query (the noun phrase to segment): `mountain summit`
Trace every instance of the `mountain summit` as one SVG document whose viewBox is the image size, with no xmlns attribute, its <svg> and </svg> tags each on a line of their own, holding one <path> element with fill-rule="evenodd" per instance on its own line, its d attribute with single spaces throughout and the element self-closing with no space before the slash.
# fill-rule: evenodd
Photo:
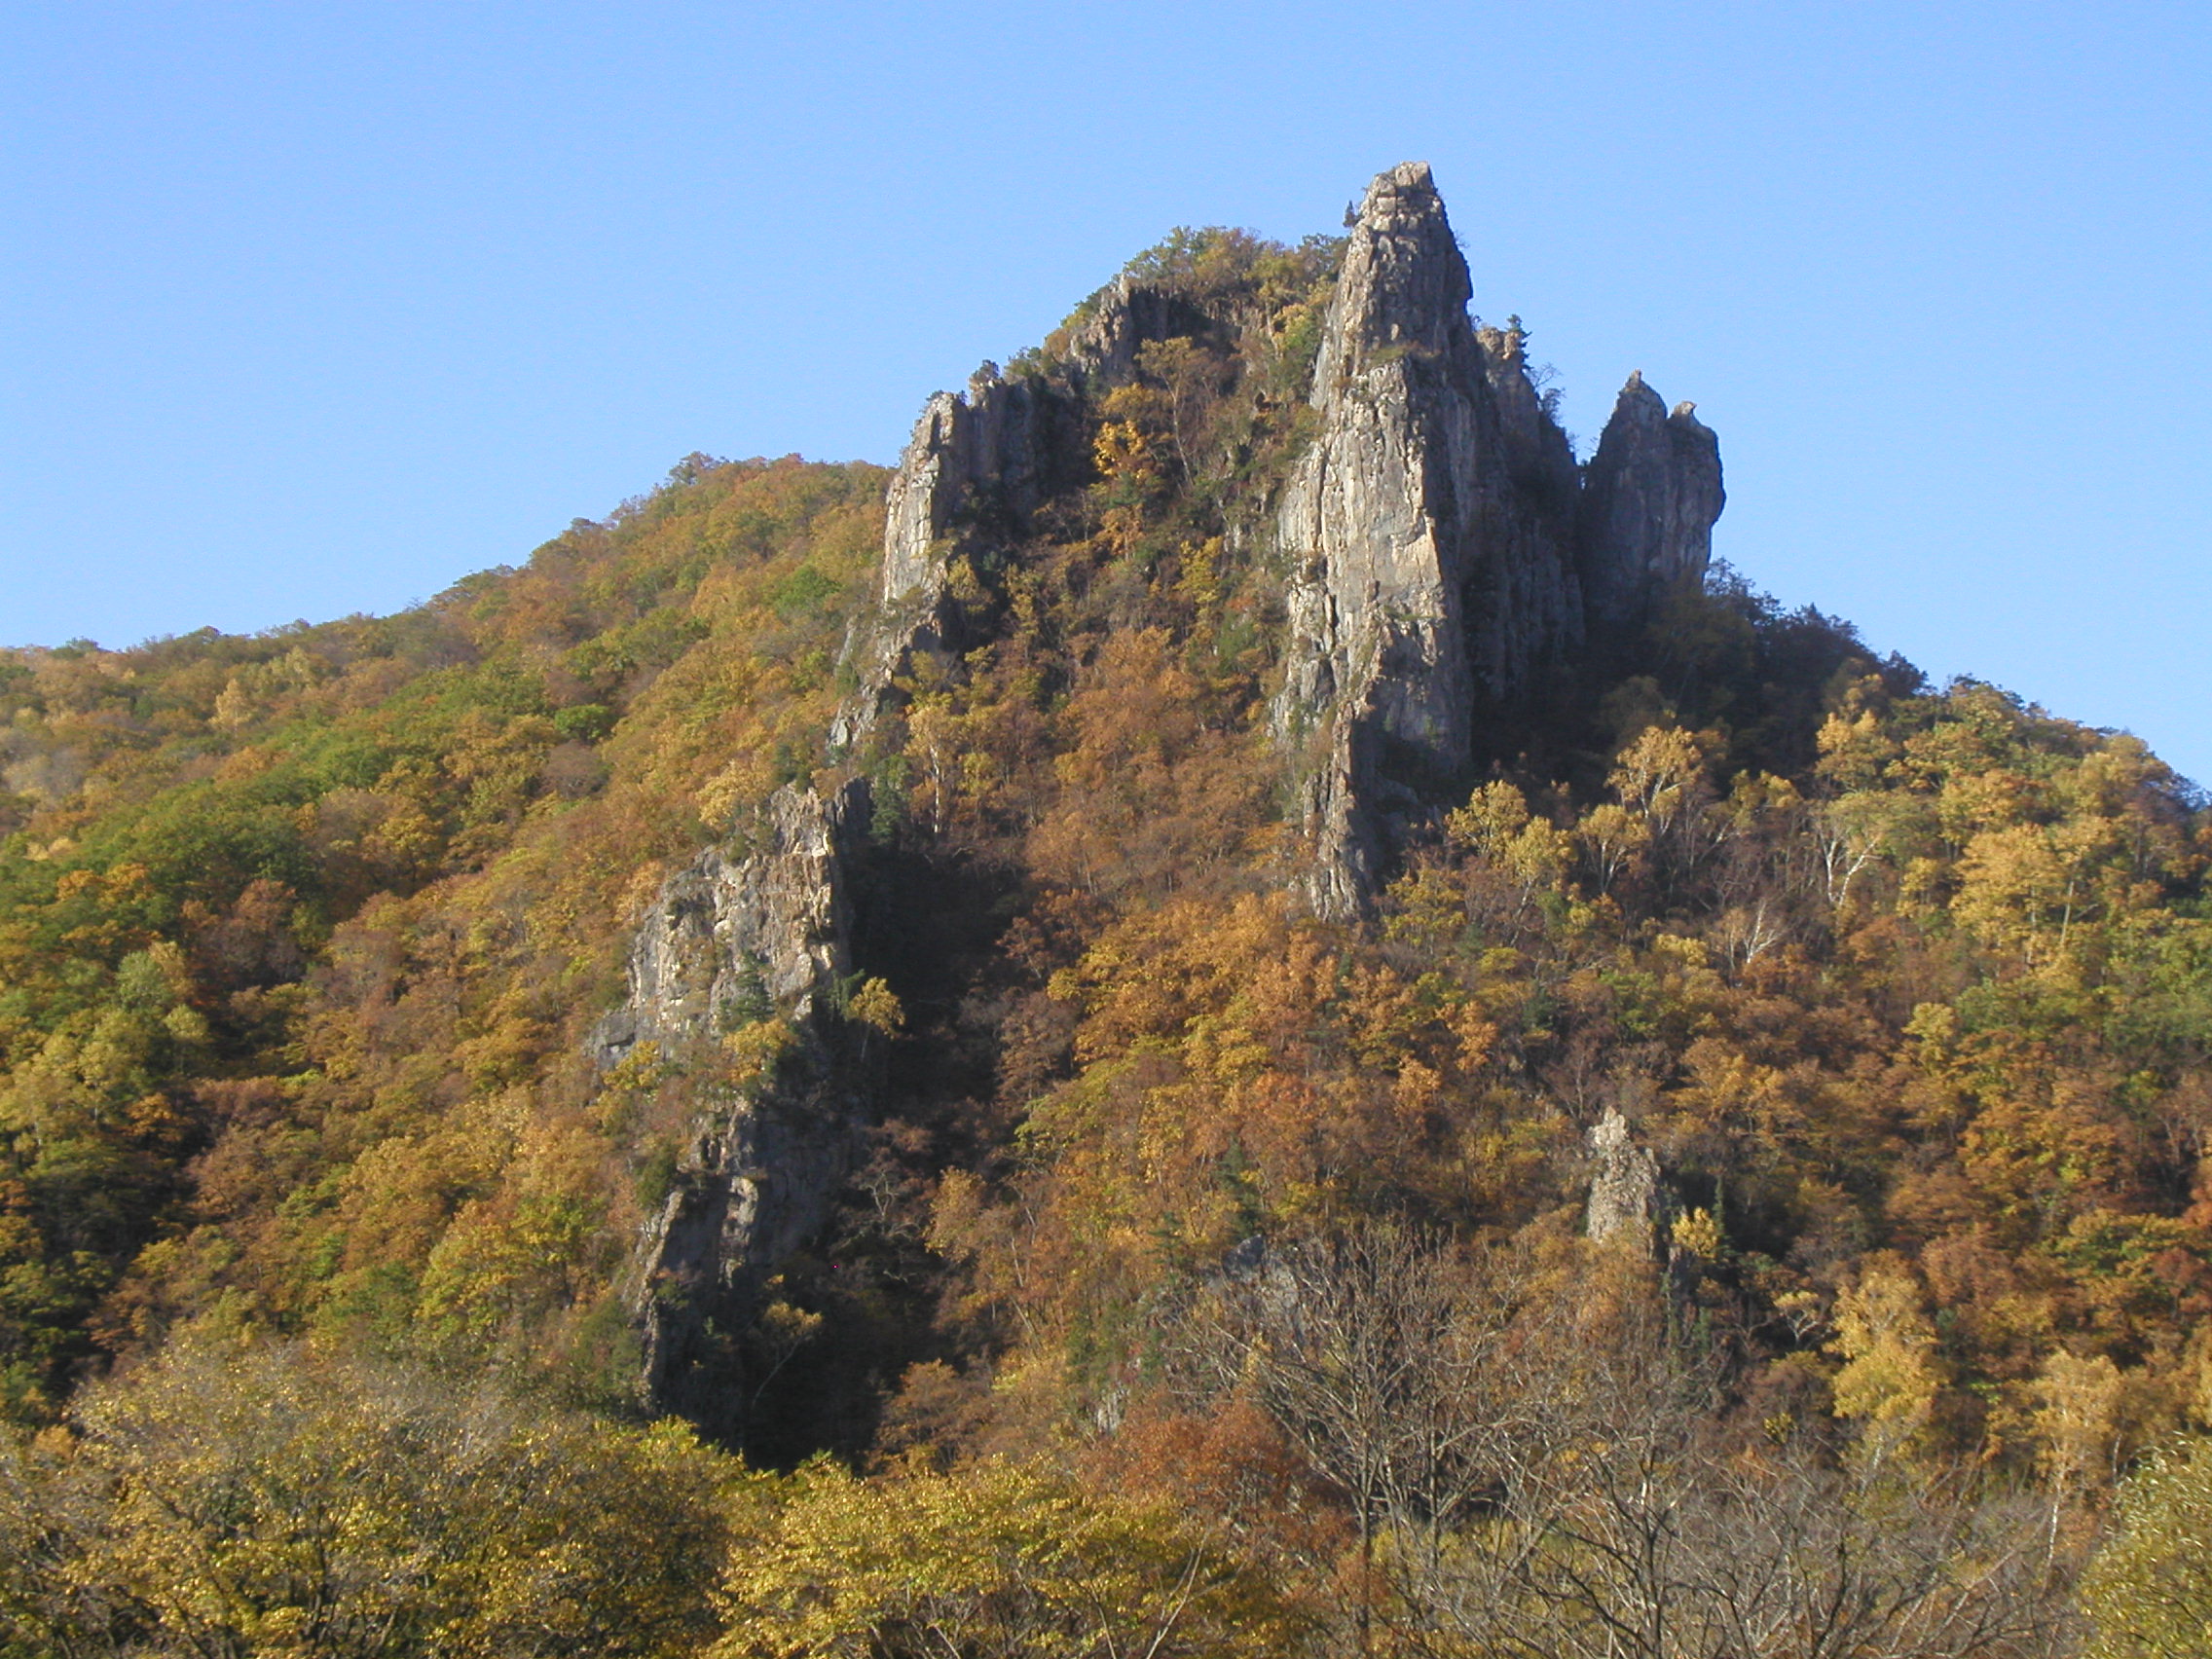
<svg viewBox="0 0 2212 1659">
<path fill-rule="evenodd" d="M 1633 377 L 1584 482 L 1567 440 L 1528 379 L 1519 331 L 1475 327 L 1467 313 L 1472 282 L 1426 165 L 1408 163 L 1375 179 L 1355 220 L 1323 334 L 1311 396 L 1322 426 L 1292 479 L 1278 514 L 1279 545 L 1293 564 L 1287 675 L 1274 719 L 1280 732 L 1311 734 L 1305 818 L 1315 846 L 1310 890 L 1323 915 L 1352 915 L 1370 898 L 1394 807 L 1418 797 L 1419 780 L 1456 778 L 1467 769 L 1477 720 L 1517 711 L 1550 669 L 1575 660 L 1589 641 L 1641 625 L 1672 584 L 1702 579 L 1722 500 L 1717 443 L 1686 414 L 1680 419 L 1704 440 L 1653 447 L 1641 420 L 1642 382 Z"/>
</svg>

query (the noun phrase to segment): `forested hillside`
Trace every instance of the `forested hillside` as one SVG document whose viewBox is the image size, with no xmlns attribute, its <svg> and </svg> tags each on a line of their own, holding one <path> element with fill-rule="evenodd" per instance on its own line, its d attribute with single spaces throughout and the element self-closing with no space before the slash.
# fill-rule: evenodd
<svg viewBox="0 0 2212 1659">
<path fill-rule="evenodd" d="M 397 616 L 0 657 L 0 1653 L 1793 1655 L 2197 1654 L 2212 1614 L 2212 1335 L 2211 815 L 2146 749 L 1967 680 L 1940 687 L 1818 611 L 1786 612 L 1703 551 L 1721 498 L 1713 434 L 1632 381 L 1600 447 L 1576 457 L 1540 393 L 1521 321 L 1477 332 L 1425 170 L 1397 169 L 1346 240 L 1177 232 L 1025 356 L 933 406 L 902 468 L 688 458 L 653 492 Z M 1449 582 L 1364 603 L 1342 562 L 1375 516 L 1355 438 L 1402 476 Z"/>
</svg>

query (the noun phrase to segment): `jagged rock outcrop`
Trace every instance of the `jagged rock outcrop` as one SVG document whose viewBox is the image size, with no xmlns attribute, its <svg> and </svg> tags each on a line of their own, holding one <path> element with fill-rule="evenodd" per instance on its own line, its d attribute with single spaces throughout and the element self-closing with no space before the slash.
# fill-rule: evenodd
<svg viewBox="0 0 2212 1659">
<path fill-rule="evenodd" d="M 1671 583 L 1704 570 L 1721 498 L 1717 444 L 1685 406 L 1653 422 L 1641 378 L 1633 379 L 1583 485 L 1569 444 L 1530 380 L 1518 331 L 1477 329 L 1467 313 L 1472 281 L 1426 165 L 1407 163 L 1376 178 L 1355 217 L 1316 364 L 1311 397 L 1321 429 L 1283 491 L 1276 538 L 1291 568 L 1285 678 L 1271 723 L 1293 751 L 1309 857 L 1305 884 L 1322 915 L 1345 918 L 1363 908 L 1405 821 L 1468 766 L 1475 723 L 1525 708 L 1547 668 L 1576 656 L 1597 621 L 1610 636 L 1642 617 Z M 1601 600 L 1591 608 L 1584 583 L 1595 581 Z"/>
<path fill-rule="evenodd" d="M 1580 475 L 1570 440 L 1549 412 L 1529 372 L 1521 331 L 1484 326 L 1475 330 L 1489 385 L 1498 415 L 1506 468 L 1515 488 L 1534 505 L 1547 522 L 1556 525 L 1570 521 L 1576 510 Z"/>
<path fill-rule="evenodd" d="M 849 858 L 869 812 L 866 784 L 857 781 L 827 796 L 790 785 L 771 797 L 764 814 L 762 846 L 740 856 L 711 848 L 669 879 L 633 938 L 627 1000 L 602 1021 L 593 1038 L 594 1058 L 610 1067 L 652 1042 L 666 1064 L 701 1077 L 668 1194 L 642 1233 L 631 1266 L 631 1299 L 645 1352 L 644 1390 L 653 1402 L 705 1421 L 728 1415 L 728 1402 L 689 1397 L 709 1385 L 705 1351 L 710 1321 L 725 1332 L 741 1328 L 761 1278 L 823 1225 L 831 1197 L 848 1171 L 865 1111 L 865 1088 L 839 1055 L 838 981 L 851 972 Z M 715 1083 L 723 1038 L 779 1018 L 791 1036 L 766 1074 L 741 1088 Z"/>
<path fill-rule="evenodd" d="M 925 407 L 888 490 L 881 583 L 876 607 L 847 641 L 845 659 L 860 684 L 834 717 L 830 737 L 834 748 L 850 748 L 870 733 L 899 697 L 894 684 L 920 652 L 956 652 L 970 647 L 950 587 L 958 559 L 992 562 L 1023 538 L 1039 506 L 1085 476 L 1088 461 L 1082 415 L 1088 392 L 1131 380 L 1147 344 L 1233 330 L 1235 318 L 1212 315 L 1197 300 L 1171 285 L 1124 275 L 1092 298 L 1088 313 L 1067 335 L 1063 359 L 1048 374 L 1003 375 L 986 363 L 962 393 L 938 392 Z"/>
<path fill-rule="evenodd" d="M 1716 436 L 1695 418 L 1693 403 L 1680 403 L 1671 412 L 1637 371 L 1629 377 L 1587 469 L 1578 521 L 1578 570 L 1592 629 L 1616 629 L 1640 621 L 1670 588 L 1704 576 L 1711 558 L 1711 532 L 1725 502 Z"/>
<path fill-rule="evenodd" d="M 1504 342 L 1486 350 L 1467 313 L 1472 283 L 1426 165 L 1406 163 L 1373 182 L 1353 226 L 1316 363 L 1312 395 L 1322 428 L 1286 488 L 1276 523 L 1279 542 L 1292 565 L 1288 675 L 1274 717 L 1278 732 L 1306 734 L 1312 762 L 1302 802 L 1316 851 L 1311 896 L 1324 914 L 1346 914 L 1370 887 L 1386 814 L 1410 780 L 1449 778 L 1465 764 L 1477 709 L 1506 705 L 1526 690 L 1536 668 L 1577 643 L 1580 617 L 1559 458 L 1565 447 Z M 1494 383 L 1512 378 L 1528 392 L 1502 413 Z"/>
<path fill-rule="evenodd" d="M 1588 1145 L 1595 1166 L 1586 1210 L 1585 1234 L 1593 1241 L 1618 1240 L 1647 1251 L 1653 1250 L 1657 1229 L 1665 1219 L 1665 1202 L 1658 1161 L 1651 1152 L 1635 1141 L 1629 1122 L 1618 1110 L 1609 1107 L 1588 1132 Z"/>
<path fill-rule="evenodd" d="M 1124 383 L 1134 377 L 1143 346 L 1181 337 L 1203 336 L 1219 322 L 1188 296 L 1165 284 L 1147 281 L 1123 274 L 1095 297 L 1089 313 L 1071 333 L 1067 350 L 1069 363 L 1083 375 L 1108 385 Z"/>
<path fill-rule="evenodd" d="M 1285 674 L 1270 724 L 1292 753 L 1311 856 L 1304 879 L 1318 911 L 1345 918 L 1365 908 L 1404 832 L 1464 782 L 1481 722 L 1520 718 L 1549 674 L 1645 616 L 1670 585 L 1703 572 L 1722 498 L 1716 442 L 1685 405 L 1671 415 L 1635 376 L 1586 469 L 1530 377 L 1519 329 L 1480 328 L 1468 313 L 1472 281 L 1426 166 L 1409 163 L 1376 178 L 1355 220 L 1325 317 L 1310 391 L 1317 431 L 1273 503 L 1273 534 L 1289 567 Z M 668 881 L 633 944 L 628 998 L 593 1038 L 603 1067 L 655 1045 L 691 1101 L 670 1192 L 642 1232 L 631 1279 L 648 1393 L 658 1405 L 712 1422 L 733 1394 L 727 1335 L 747 1328 L 774 1267 L 819 1233 L 853 1157 L 868 1092 L 837 991 L 850 973 L 851 836 L 868 811 L 860 784 L 827 797 L 793 786 L 772 797 L 752 851 L 709 850 Z M 1046 367 L 1007 377 L 986 364 L 962 391 L 930 399 L 888 490 L 879 601 L 848 637 L 846 663 L 859 682 L 830 730 L 834 748 L 861 746 L 900 705 L 899 683 L 924 653 L 955 659 L 997 626 L 1000 568 L 1090 475 L 1090 422 L 1102 392 L 1140 374 L 1148 343 L 1192 337 L 1228 349 L 1271 315 L 1231 283 L 1217 293 L 1125 275 L 1097 294 Z M 1656 1225 L 1662 1201 L 1657 1165 L 1611 1115 L 1593 1133 L 1592 1235 Z M 733 1075 L 724 1040 L 775 1029 L 790 1035 L 765 1072 Z M 1253 521 L 1250 502 L 1224 535 Z"/>
<path fill-rule="evenodd" d="M 860 684 L 832 720 L 831 744 L 847 749 L 870 732 L 897 696 L 892 682 L 909 668 L 917 652 L 963 649 L 957 606 L 950 591 L 955 560 L 1002 549 L 1019 536 L 1037 506 L 1059 483 L 1067 400 L 1050 382 L 1031 376 L 1003 379 L 992 364 L 983 366 L 963 393 L 938 392 L 926 406 L 888 490 L 881 583 L 876 608 L 847 642 L 846 658 Z"/>
</svg>

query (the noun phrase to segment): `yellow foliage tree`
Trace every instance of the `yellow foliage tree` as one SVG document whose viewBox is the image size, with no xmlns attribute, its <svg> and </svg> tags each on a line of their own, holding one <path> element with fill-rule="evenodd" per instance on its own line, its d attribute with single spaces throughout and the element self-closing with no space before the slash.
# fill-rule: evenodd
<svg viewBox="0 0 2212 1659">
<path fill-rule="evenodd" d="M 1838 1296 L 1833 1317 L 1836 1333 L 1829 1349 L 1846 1361 L 1831 1382 L 1835 1414 L 1862 1424 L 1862 1452 L 1877 1469 L 1897 1454 L 1909 1451 L 1928 1429 L 1942 1379 L 1934 1354 L 1936 1335 L 1923 1308 L 1919 1286 L 1902 1267 L 1876 1262 Z"/>
<path fill-rule="evenodd" d="M 238 1346 L 206 1339 L 176 1344 L 135 1376 L 92 1391 L 75 1413 L 75 1434 L 52 1431 L 32 1447 L 0 1446 L 0 1652 L 76 1653 L 131 1652 L 295 1659 L 441 1654 L 447 1659 L 587 1653 L 654 1659 L 693 1654 L 717 1630 L 708 1591 L 742 1487 L 738 1468 L 672 1422 L 638 1432 L 480 1393 L 462 1396 L 417 1373 L 318 1359 L 294 1346 Z"/>
<path fill-rule="evenodd" d="M 733 1547 L 719 1597 L 728 1631 L 711 1651 L 716 1659 L 940 1659 L 1050 1653 L 1064 1659 L 1257 1655 L 1284 1652 L 1295 1624 L 1290 1611 L 1259 1573 L 1167 1505 L 1106 1495 L 1014 1464 L 994 1461 L 950 1475 L 922 1474 L 865 1481 L 826 1460 L 796 1473 L 773 1521 Z"/>
</svg>

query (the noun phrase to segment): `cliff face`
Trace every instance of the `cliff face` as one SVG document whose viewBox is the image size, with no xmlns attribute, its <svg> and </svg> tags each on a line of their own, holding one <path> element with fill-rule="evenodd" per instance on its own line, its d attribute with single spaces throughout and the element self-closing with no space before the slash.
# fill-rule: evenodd
<svg viewBox="0 0 2212 1659">
<path fill-rule="evenodd" d="M 1322 428 L 1283 494 L 1276 533 L 1291 569 L 1286 676 L 1272 715 L 1275 731 L 1299 749 L 1299 801 L 1310 850 L 1307 888 L 1321 913 L 1346 917 L 1362 907 L 1386 850 L 1420 798 L 1465 770 L 1476 722 L 1525 705 L 1546 669 L 1578 653 L 1594 619 L 1612 629 L 1636 622 L 1670 581 L 1702 574 L 1721 499 L 1716 444 L 1685 408 L 1671 418 L 1635 378 L 1582 484 L 1568 444 L 1529 382 L 1517 334 L 1473 327 L 1469 274 L 1425 164 L 1405 164 L 1376 178 L 1355 220 L 1316 365 L 1312 398 Z"/>
<path fill-rule="evenodd" d="M 869 815 L 866 782 L 855 780 L 828 797 L 793 786 L 778 792 L 765 810 L 765 845 L 742 857 L 710 848 L 669 880 L 633 939 L 626 1001 L 594 1033 L 592 1057 L 608 1069 L 650 1042 L 666 1062 L 711 1075 L 725 1037 L 748 1024 L 778 1017 L 793 1037 L 768 1075 L 745 1087 L 699 1086 L 670 1192 L 640 1236 L 630 1269 L 631 1302 L 645 1351 L 643 1390 L 655 1406 L 724 1426 L 738 1398 L 726 1338 L 757 1313 L 764 1280 L 822 1230 L 870 1107 L 868 1079 L 854 1058 L 837 1004 L 837 983 L 851 975 L 850 868 L 856 836 Z M 1041 506 L 1088 478 L 1089 393 L 1129 379 L 1146 343 L 1212 330 L 1220 323 L 1172 288 L 1123 277 L 1102 292 L 1051 374 L 1004 377 L 988 364 L 962 390 L 930 398 L 887 491 L 880 585 L 875 605 L 847 637 L 844 661 L 858 682 L 830 727 L 830 755 L 845 756 L 867 740 L 903 701 L 897 682 L 925 654 L 950 661 L 978 643 L 971 610 L 957 591 L 961 564 L 987 571 L 1014 554 Z"/>
<path fill-rule="evenodd" d="M 1074 332 L 1068 348 L 1071 364 L 1087 381 L 1115 385 L 1130 379 L 1136 372 L 1139 352 L 1148 343 L 1204 335 L 1220 323 L 1191 298 L 1164 284 L 1143 281 L 1124 274 L 1097 296 L 1095 308 Z"/>
<path fill-rule="evenodd" d="M 964 555 L 1001 551 L 1020 537 L 1039 503 L 1064 482 L 1071 418 L 1065 397 L 1040 378 L 1008 380 L 987 368 L 972 380 L 965 393 L 938 392 L 925 407 L 888 490 L 881 584 L 876 611 L 847 645 L 847 660 L 860 687 L 838 713 L 830 734 L 833 746 L 847 749 L 871 732 L 896 696 L 893 681 L 909 669 L 917 652 L 957 651 L 965 645 L 949 585 L 954 560 Z"/>
<path fill-rule="evenodd" d="M 848 750 L 869 735 L 900 699 L 894 681 L 909 671 L 917 653 L 955 653 L 971 647 L 951 587 L 955 566 L 964 558 L 986 564 L 1007 557 L 1029 533 L 1034 514 L 1052 497 L 1079 485 L 1089 473 L 1087 391 L 1132 379 L 1144 345 L 1206 333 L 1222 325 L 1195 302 L 1167 286 L 1123 276 L 1107 287 L 1068 341 L 1066 360 L 1051 375 L 1026 374 L 1008 379 L 987 363 L 960 393 L 938 391 L 924 409 L 887 492 L 882 576 L 875 611 L 847 644 L 846 661 L 860 684 L 836 716 L 830 734 L 832 748 Z"/>
<path fill-rule="evenodd" d="M 1670 412 L 1638 372 L 1625 385 L 1588 469 L 1578 520 L 1578 565 L 1592 629 L 1616 629 L 1642 620 L 1659 597 L 1680 580 L 1701 578 L 1711 559 L 1711 531 L 1724 504 L 1717 440 L 1685 401 Z"/>
<path fill-rule="evenodd" d="M 780 1019 L 790 1039 L 762 1076 L 741 1087 L 706 1082 L 696 1088 L 670 1190 L 637 1242 L 630 1272 L 631 1300 L 645 1351 L 643 1391 L 656 1404 L 705 1420 L 726 1413 L 736 1393 L 712 1382 L 728 1358 L 710 1352 L 710 1329 L 742 1330 L 765 1273 L 821 1228 L 837 1186 L 847 1173 L 867 1104 L 865 1081 L 841 1056 L 837 986 L 850 970 L 849 849 L 867 817 L 866 786 L 857 782 L 828 796 L 787 786 L 767 803 L 762 848 L 739 858 L 711 848 L 671 878 L 634 936 L 625 1003 L 603 1020 L 594 1040 L 595 1058 L 610 1067 L 650 1042 L 665 1063 L 712 1079 L 725 1037 Z"/>
</svg>

